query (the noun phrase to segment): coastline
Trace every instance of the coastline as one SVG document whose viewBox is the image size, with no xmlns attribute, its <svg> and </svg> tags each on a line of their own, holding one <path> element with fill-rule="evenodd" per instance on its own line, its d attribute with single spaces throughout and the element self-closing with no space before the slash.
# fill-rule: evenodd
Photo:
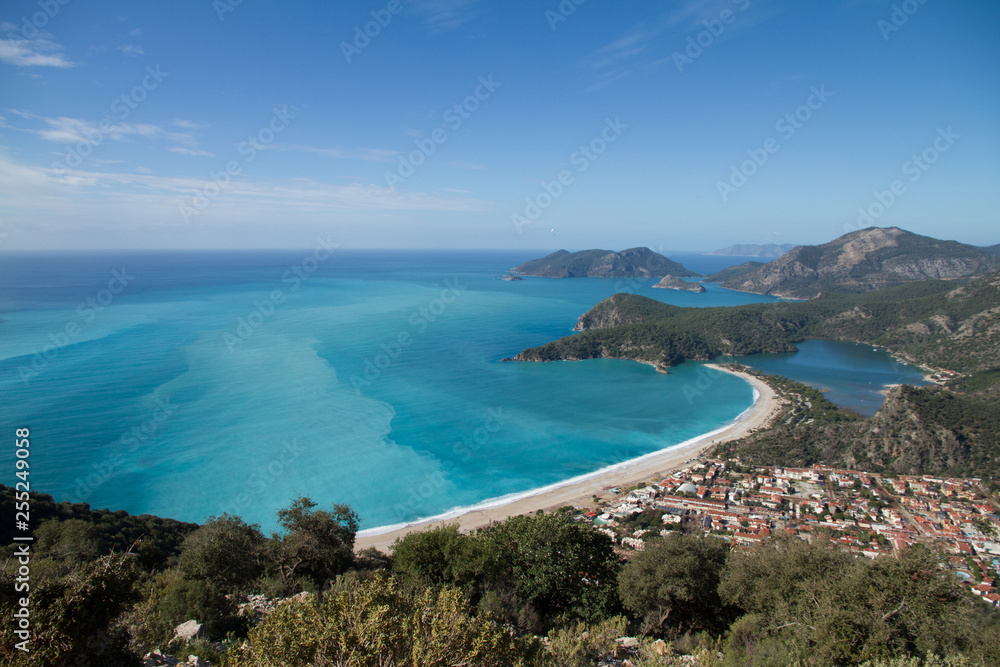
<svg viewBox="0 0 1000 667">
<path fill-rule="evenodd" d="M 568 505 L 592 503 L 592 495 L 599 495 L 609 488 L 665 478 L 718 443 L 739 439 L 770 422 L 780 408 L 780 401 L 772 388 L 754 376 L 711 363 L 704 366 L 741 377 L 754 386 L 756 401 L 733 422 L 681 444 L 621 463 L 585 476 L 523 494 L 518 494 L 507 500 L 503 498 L 489 500 L 478 506 L 455 510 L 455 514 L 431 518 L 386 530 L 377 528 L 359 533 L 355 542 L 355 549 L 376 548 L 385 551 L 399 538 L 408 533 L 436 528 L 444 525 L 457 524 L 462 532 L 469 532 L 510 517 Z"/>
</svg>

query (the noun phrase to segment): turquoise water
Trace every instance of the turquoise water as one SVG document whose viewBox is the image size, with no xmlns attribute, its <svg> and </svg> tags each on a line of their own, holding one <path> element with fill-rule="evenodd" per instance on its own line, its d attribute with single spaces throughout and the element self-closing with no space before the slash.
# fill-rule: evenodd
<svg viewBox="0 0 1000 667">
<path fill-rule="evenodd" d="M 771 374 L 783 375 L 819 389 L 833 402 L 867 416 L 873 415 L 883 403 L 884 396 L 881 392 L 886 384 L 900 384 L 921 385 L 927 384 L 920 370 L 895 360 L 883 350 L 856 343 L 826 340 L 807 340 L 797 344 L 797 353 L 751 355 L 738 358 L 740 362 Z"/>
<path fill-rule="evenodd" d="M 679 305 L 731 305 L 771 299 L 709 287 L 703 295 L 652 289 L 653 280 L 497 280 L 508 268 L 537 254 L 532 252 L 337 252 L 135 253 L 124 255 L 7 255 L 0 266 L 0 422 L 7 428 L 31 427 L 31 488 L 68 501 L 197 521 L 228 511 L 273 529 L 275 511 L 304 494 L 323 504 L 348 503 L 360 514 L 363 529 L 394 525 L 550 485 L 674 445 L 727 424 L 752 404 L 752 388 L 740 379 L 687 363 L 667 376 L 641 364 L 612 360 L 542 364 L 502 363 L 502 358 L 569 333 L 579 314 L 614 292 L 633 291 Z M 13 451 L 3 453 L 4 483 L 13 484 Z"/>
</svg>

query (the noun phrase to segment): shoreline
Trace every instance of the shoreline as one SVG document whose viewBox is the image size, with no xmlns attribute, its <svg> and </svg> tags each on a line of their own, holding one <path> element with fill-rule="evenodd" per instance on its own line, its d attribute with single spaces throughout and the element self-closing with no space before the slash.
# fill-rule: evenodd
<svg viewBox="0 0 1000 667">
<path fill-rule="evenodd" d="M 478 506 L 456 509 L 442 516 L 432 517 L 401 526 L 392 526 L 361 531 L 355 541 L 355 549 L 375 548 L 385 551 L 399 538 L 409 533 L 456 524 L 462 532 L 469 532 L 514 516 L 570 505 L 592 503 L 592 495 L 600 495 L 608 488 L 629 485 L 667 477 L 693 459 L 699 457 L 716 444 L 741 438 L 770 422 L 780 406 L 780 402 L 772 387 L 752 375 L 735 371 L 710 362 L 706 367 L 739 376 L 751 384 L 756 394 L 756 401 L 733 422 L 678 445 L 623 462 L 581 477 L 512 496 L 508 500 L 497 498 L 485 501 Z"/>
</svg>

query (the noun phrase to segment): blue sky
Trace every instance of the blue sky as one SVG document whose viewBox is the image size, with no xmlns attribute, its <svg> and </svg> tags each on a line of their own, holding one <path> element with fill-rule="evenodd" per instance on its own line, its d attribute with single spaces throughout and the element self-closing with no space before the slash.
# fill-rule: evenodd
<svg viewBox="0 0 1000 667">
<path fill-rule="evenodd" d="M 0 16 L 0 250 L 75 248 L 233 248 L 310 247 L 318 235 L 347 247 L 438 248 L 621 248 L 643 245 L 666 251 L 708 250 L 734 243 L 820 243 L 870 223 L 983 245 L 1000 242 L 996 197 L 1000 149 L 1000 4 L 994 0 L 947 2 L 705 0 L 672 2 L 589 0 L 382 0 L 321 3 L 271 0 L 125 1 L 40 0 L 4 2 Z"/>
</svg>

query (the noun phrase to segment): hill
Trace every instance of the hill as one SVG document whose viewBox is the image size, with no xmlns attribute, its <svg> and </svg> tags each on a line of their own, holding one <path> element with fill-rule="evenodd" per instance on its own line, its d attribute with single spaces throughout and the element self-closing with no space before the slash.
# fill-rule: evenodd
<svg viewBox="0 0 1000 667">
<path fill-rule="evenodd" d="M 979 248 L 953 241 L 944 241 L 907 232 L 896 227 L 884 228 L 872 227 L 847 234 L 825 244 L 814 246 L 801 246 L 758 268 L 725 281 L 722 286 L 731 289 L 756 293 L 804 299 L 814 298 L 823 292 L 863 293 L 910 282 L 931 279 L 964 279 L 984 275 L 1000 267 L 1000 262 Z"/>
<path fill-rule="evenodd" d="M 1000 244 L 996 244 L 991 246 L 983 247 L 981 249 L 988 254 L 995 257 L 1000 257 Z"/>
<path fill-rule="evenodd" d="M 737 244 L 731 245 L 725 248 L 706 253 L 706 255 L 721 256 L 762 257 L 776 258 L 786 253 L 799 246 L 792 244 L 775 244 Z"/>
<path fill-rule="evenodd" d="M 565 250 L 560 250 L 539 259 L 530 261 L 513 268 L 514 272 L 530 276 L 555 278 L 594 277 L 614 278 L 625 277 L 662 277 L 668 275 L 686 277 L 699 275 L 647 248 L 631 248 L 620 252 L 596 249 L 570 253 Z"/>
<path fill-rule="evenodd" d="M 701 282 L 716 283 L 723 283 L 727 281 L 735 279 L 756 269 L 766 265 L 762 262 L 752 260 L 741 264 L 725 268 L 717 272 L 704 277 Z"/>
<path fill-rule="evenodd" d="M 995 399 L 983 394 L 962 395 L 937 386 L 916 387 L 904 386 L 893 387 L 877 414 L 861 420 L 844 411 L 837 411 L 816 391 L 781 378 L 771 378 L 767 379 L 788 401 L 773 427 L 717 447 L 714 455 L 737 457 L 746 464 L 799 467 L 821 462 L 832 466 L 893 474 L 974 477 L 996 480 L 1000 477 L 1000 414 L 993 407 Z"/>
<path fill-rule="evenodd" d="M 617 294 L 604 300 L 580 317 L 574 330 L 581 333 L 521 352 L 516 359 L 534 361 L 604 357 L 634 359 L 670 366 L 688 359 L 710 359 L 716 356 L 795 351 L 795 344 L 809 337 L 859 341 L 884 347 L 910 361 L 981 378 L 997 366 L 996 350 L 1000 348 L 1000 271 L 962 286 L 941 280 L 914 283 L 865 294 L 828 294 L 810 301 L 744 305 L 731 307 L 689 308 L 674 306 L 634 294 Z"/>
</svg>

